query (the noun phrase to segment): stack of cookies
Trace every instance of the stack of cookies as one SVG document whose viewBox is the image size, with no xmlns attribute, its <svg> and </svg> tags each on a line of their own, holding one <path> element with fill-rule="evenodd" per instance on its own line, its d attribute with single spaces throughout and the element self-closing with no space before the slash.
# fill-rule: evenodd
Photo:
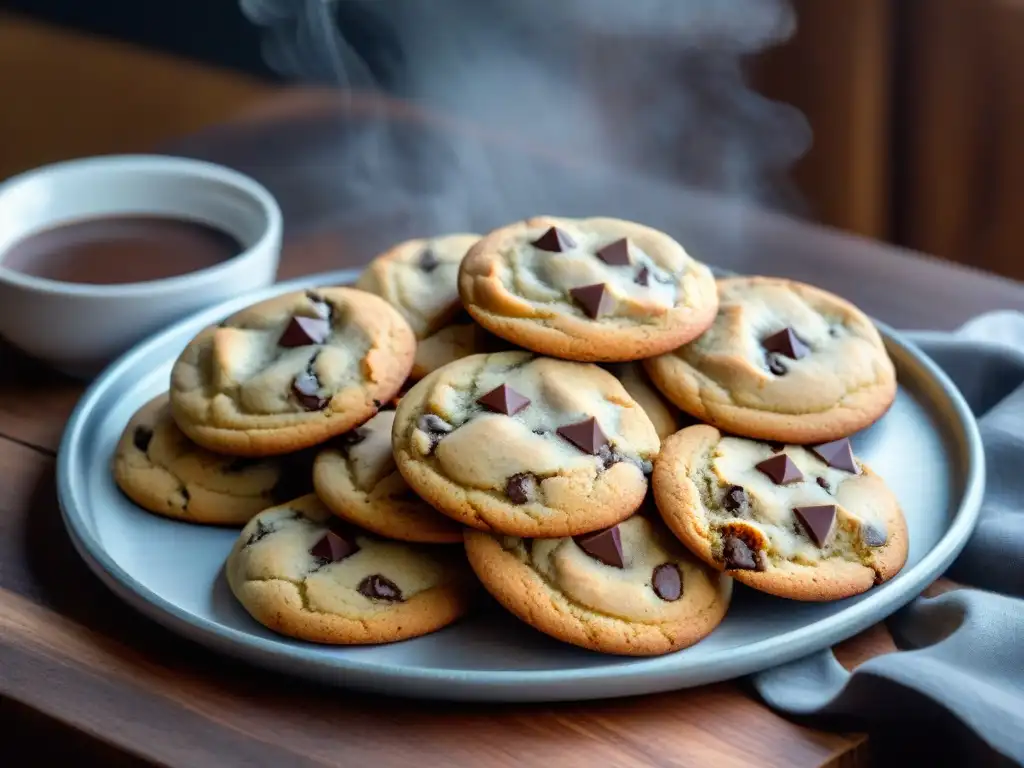
<svg viewBox="0 0 1024 768">
<path fill-rule="evenodd" d="M 573 220 L 542 217 L 516 223 L 483 236 L 461 234 L 401 244 L 375 259 L 354 287 L 292 293 L 253 306 L 198 334 L 174 365 L 169 393 L 142 408 L 127 427 L 114 460 L 115 477 L 126 494 L 149 511 L 193 522 L 244 526 L 225 564 L 230 587 L 251 616 L 277 632 L 318 643 L 387 643 L 437 630 L 470 611 L 481 583 L 513 615 L 553 637 L 596 651 L 641 656 L 686 648 L 711 632 L 727 613 L 733 580 L 784 598 L 821 601 L 856 595 L 898 573 L 907 556 L 907 530 L 898 504 L 881 479 L 853 455 L 848 437 L 883 416 L 896 393 L 895 372 L 875 327 L 856 308 L 825 291 L 777 278 L 734 278 L 719 281 L 668 235 L 639 224 L 608 218 Z"/>
</svg>

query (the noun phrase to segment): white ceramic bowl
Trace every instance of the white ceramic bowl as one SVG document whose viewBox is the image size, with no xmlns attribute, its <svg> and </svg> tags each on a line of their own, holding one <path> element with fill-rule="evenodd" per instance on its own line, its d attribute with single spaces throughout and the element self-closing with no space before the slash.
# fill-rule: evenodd
<svg viewBox="0 0 1024 768">
<path fill-rule="evenodd" d="M 103 156 L 64 162 L 29 171 L 0 184 L 0 335 L 23 351 L 75 376 L 90 376 L 141 339 L 189 313 L 275 282 L 280 253 L 283 220 L 277 202 L 263 186 L 241 173 L 210 163 L 165 156 Z M 239 255 L 209 268 L 162 280 L 112 285 L 78 284 L 35 277 L 2 267 L 4 255 L 14 243 L 38 231 L 82 218 L 131 214 L 167 216 L 202 222 L 234 236 L 245 248 Z"/>
</svg>

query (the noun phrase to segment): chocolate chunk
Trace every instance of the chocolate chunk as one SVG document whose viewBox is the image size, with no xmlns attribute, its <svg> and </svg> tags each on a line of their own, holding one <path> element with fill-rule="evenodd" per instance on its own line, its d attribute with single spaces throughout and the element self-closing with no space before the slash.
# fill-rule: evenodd
<svg viewBox="0 0 1024 768">
<path fill-rule="evenodd" d="M 831 493 L 831 487 L 826 478 L 820 476 L 816 478 L 817 484 L 823 489 L 827 492 Z"/>
<path fill-rule="evenodd" d="M 854 458 L 851 445 L 847 437 L 810 448 L 816 455 L 830 467 L 842 470 L 854 474 L 858 474 L 860 470 Z"/>
<path fill-rule="evenodd" d="M 453 430 L 453 426 L 435 414 L 424 414 L 419 419 L 416 426 L 421 430 L 427 432 L 448 434 Z"/>
<path fill-rule="evenodd" d="M 767 366 L 770 372 L 778 376 L 784 375 L 789 371 L 778 355 L 771 353 L 766 356 Z"/>
<path fill-rule="evenodd" d="M 625 237 L 611 243 L 596 251 L 596 256 L 610 266 L 629 266 L 631 262 L 628 245 L 628 241 Z"/>
<path fill-rule="evenodd" d="M 634 279 L 635 283 L 644 287 L 649 287 L 651 274 L 647 266 L 643 266 Z"/>
<path fill-rule="evenodd" d="M 861 540 L 865 546 L 872 547 L 881 547 L 886 543 L 887 539 L 886 533 L 878 527 L 869 523 L 862 523 L 860 527 L 860 534 Z"/>
<path fill-rule="evenodd" d="M 569 294 L 581 307 L 590 318 L 595 319 L 609 310 L 613 304 L 613 299 L 604 282 L 570 289 Z"/>
<path fill-rule="evenodd" d="M 359 548 L 355 541 L 332 530 L 327 530 L 322 537 L 310 550 L 310 554 L 329 563 L 337 562 L 357 552 Z"/>
<path fill-rule="evenodd" d="M 731 535 L 723 542 L 723 558 L 728 569 L 739 570 L 762 570 L 754 552 L 742 539 Z"/>
<path fill-rule="evenodd" d="M 768 444 L 770 448 L 773 453 L 780 453 L 785 449 L 786 445 L 783 443 L 776 442 L 772 442 Z"/>
<path fill-rule="evenodd" d="M 771 457 L 757 464 L 756 468 L 767 476 L 777 485 L 786 485 L 803 480 L 803 474 L 787 454 L 783 453 Z"/>
<path fill-rule="evenodd" d="M 364 441 L 367 436 L 367 432 L 361 428 L 356 428 L 339 436 L 336 440 L 336 444 L 340 452 L 347 457 L 350 448 Z"/>
<path fill-rule="evenodd" d="M 666 563 L 656 567 L 652 574 L 652 587 L 656 595 L 664 601 L 672 602 L 680 599 L 683 593 L 682 574 L 676 564 Z"/>
<path fill-rule="evenodd" d="M 275 529 L 258 520 L 256 530 L 251 535 L 243 547 L 248 547 L 261 540 L 276 530 Z"/>
<path fill-rule="evenodd" d="M 142 452 L 146 452 L 153 437 L 154 433 L 152 429 L 144 426 L 137 426 L 133 433 L 133 443 L 136 448 Z"/>
<path fill-rule="evenodd" d="M 791 328 L 788 327 L 762 340 L 762 347 L 768 352 L 775 353 L 796 360 L 803 358 L 811 352 L 810 348 L 799 339 Z"/>
<path fill-rule="evenodd" d="M 794 513 L 810 539 L 820 548 L 824 547 L 834 528 L 838 508 L 834 505 L 815 505 L 794 508 Z"/>
<path fill-rule="evenodd" d="M 190 493 L 187 487 L 183 485 L 180 490 L 181 495 L 183 499 L 183 508 L 187 508 L 188 505 L 191 499 Z"/>
<path fill-rule="evenodd" d="M 292 387 L 293 393 L 298 401 L 306 410 L 311 411 L 323 410 L 329 404 L 329 399 L 322 397 L 319 393 L 320 382 L 314 373 L 308 370 L 294 377 Z"/>
<path fill-rule="evenodd" d="M 432 249 L 428 247 L 421 252 L 418 263 L 419 269 L 425 273 L 429 273 L 436 269 L 440 262 Z"/>
<path fill-rule="evenodd" d="M 477 402 L 492 411 L 506 415 L 511 416 L 528 406 L 531 401 L 517 392 L 506 384 L 502 384 L 479 398 Z"/>
<path fill-rule="evenodd" d="M 430 438 L 431 442 L 429 453 L 432 453 L 442 438 L 453 430 L 453 426 L 434 414 L 424 414 L 417 420 L 417 428 L 426 433 Z"/>
<path fill-rule="evenodd" d="M 565 232 L 555 227 L 551 227 L 536 240 L 531 243 L 534 247 L 542 250 L 552 252 L 565 252 L 575 247 L 577 243 Z"/>
<path fill-rule="evenodd" d="M 590 417 L 580 422 L 563 426 L 557 428 L 556 433 L 570 442 L 585 453 L 597 456 L 603 446 L 609 445 L 607 437 L 594 417 Z"/>
<path fill-rule="evenodd" d="M 358 592 L 368 598 L 376 600 L 382 600 L 392 602 L 399 602 L 403 600 L 402 594 L 399 588 L 394 582 L 379 574 L 375 574 L 364 578 L 359 584 L 357 588 Z"/>
<path fill-rule="evenodd" d="M 278 341 L 279 346 L 289 348 L 320 344 L 329 336 L 331 328 L 329 320 L 319 318 L 312 318 L 301 316 L 293 316 Z"/>
<path fill-rule="evenodd" d="M 622 462 L 627 462 L 637 467 L 644 475 L 650 475 L 653 471 L 653 465 L 650 461 L 637 457 L 630 456 L 623 454 L 606 444 L 600 447 L 596 455 L 601 459 L 604 469 L 608 469 L 615 464 Z"/>
<path fill-rule="evenodd" d="M 536 477 L 529 473 L 519 473 L 509 478 L 506 484 L 506 495 L 513 504 L 520 505 L 529 502 L 536 488 Z"/>
<path fill-rule="evenodd" d="M 607 469 L 617 463 L 622 461 L 626 458 L 615 451 L 609 446 L 609 445 L 605 445 L 600 447 L 596 455 L 601 459 L 604 468 Z"/>
<path fill-rule="evenodd" d="M 735 511 L 740 509 L 750 501 L 745 490 L 742 486 L 732 485 L 726 490 L 722 503 L 724 508 L 728 511 Z"/>
<path fill-rule="evenodd" d="M 592 533 L 574 537 L 575 543 L 590 556 L 609 566 L 621 569 L 624 568 L 624 563 L 620 532 L 617 525 L 603 530 Z"/>
</svg>

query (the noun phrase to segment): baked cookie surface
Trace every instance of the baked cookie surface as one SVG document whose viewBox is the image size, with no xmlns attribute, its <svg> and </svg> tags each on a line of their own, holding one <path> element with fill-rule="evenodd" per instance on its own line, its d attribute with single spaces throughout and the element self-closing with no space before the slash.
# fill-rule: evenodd
<svg viewBox="0 0 1024 768">
<path fill-rule="evenodd" d="M 476 354 L 501 351 L 512 346 L 503 340 L 490 334 L 465 315 L 460 323 L 459 318 L 419 342 L 417 346 L 410 378 L 418 380 L 454 361 Z"/>
<path fill-rule="evenodd" d="M 713 325 L 695 341 L 644 363 L 656 386 L 686 413 L 735 434 L 761 439 L 798 443 L 824 442 L 847 436 L 870 425 L 884 414 L 896 396 L 896 375 L 879 333 L 869 319 L 853 305 L 821 289 L 785 279 L 758 277 L 742 277 L 719 280 L 720 308 Z"/>
<path fill-rule="evenodd" d="M 898 502 L 883 480 L 853 455 L 847 439 L 812 447 L 772 445 L 747 439 L 723 436 L 716 428 L 702 425 L 686 428 L 665 441 L 653 474 L 653 493 L 661 515 L 678 538 L 707 563 L 724 570 L 744 584 L 781 597 L 813 601 L 834 600 L 858 594 L 893 577 L 904 566 L 908 552 L 908 530 Z"/>
<path fill-rule="evenodd" d="M 711 632 L 724 618 L 731 595 L 731 579 L 709 568 L 688 552 L 665 528 L 659 519 L 638 514 L 607 530 L 585 536 L 550 539 L 524 539 L 471 531 L 466 533 L 466 551 L 472 566 L 483 584 L 505 608 L 535 628 L 561 640 L 596 651 L 628 655 L 658 655 L 691 646 Z"/>
<path fill-rule="evenodd" d="M 710 269 L 690 257 L 679 243 L 660 231 L 632 222 L 608 218 L 573 219 L 538 217 L 503 227 L 483 237 L 467 253 L 459 272 L 459 292 L 466 309 L 483 328 L 517 345 L 545 355 L 589 362 L 608 362 L 634 360 L 666 352 L 696 337 L 712 322 L 717 306 L 717 294 Z"/>
<path fill-rule="evenodd" d="M 227 559 L 226 575 L 233 594 L 256 620 L 278 633 L 299 639 L 328 644 L 386 643 L 426 634 L 448 625 L 466 613 L 477 586 L 460 548 L 435 547 L 383 540 L 341 523 L 312 494 L 260 513 L 243 530 Z"/>
<path fill-rule="evenodd" d="M 398 404 L 393 432 L 393 450 L 398 468 L 411 487 L 434 507 L 467 526 L 519 536 L 563 536 L 589 532 L 618 522 L 633 513 L 644 499 L 652 460 L 658 454 L 659 439 L 648 417 L 612 375 L 594 365 L 537 357 L 523 351 L 471 356 L 443 368 L 417 383 Z"/>
<path fill-rule="evenodd" d="M 397 245 L 375 258 L 357 280 L 356 287 L 382 297 L 400 312 L 410 325 L 418 339 L 425 339 L 447 325 L 461 308 L 457 287 L 457 277 L 460 264 L 468 249 L 479 239 L 479 235 L 458 233 L 435 238 L 410 240 Z"/>
<path fill-rule="evenodd" d="M 607 364 L 602 366 L 618 379 L 628 393 L 643 409 L 654 426 L 659 438 L 663 440 L 680 429 L 682 425 L 683 417 L 679 410 L 656 389 L 639 361 L 625 363 Z"/>
<path fill-rule="evenodd" d="M 119 441 L 113 461 L 113 472 L 116 483 L 129 498 L 148 511 L 178 520 L 215 525 L 243 525 L 257 513 L 283 500 L 309 490 L 311 486 L 311 463 L 301 456 L 275 457 L 259 460 L 237 458 L 214 453 L 196 445 L 181 432 L 171 416 L 167 395 L 163 394 L 147 403 L 132 417 Z"/>
<path fill-rule="evenodd" d="M 384 299 L 352 288 L 323 288 L 304 292 L 293 292 L 252 306 L 199 333 L 178 358 L 172 372 L 170 399 L 176 423 L 192 440 L 212 450 L 242 456 L 257 456 L 287 453 L 323 442 L 364 422 L 397 393 L 411 368 L 416 341 L 406 321 Z"/>
<path fill-rule="evenodd" d="M 393 457 L 391 436 L 395 415 L 394 410 L 383 410 L 359 427 L 337 438 L 317 456 L 313 476 L 316 493 L 329 509 L 343 519 L 381 536 L 406 541 L 430 543 L 446 543 L 461 542 L 463 527 L 437 511 L 413 492 L 398 471 Z"/>
</svg>

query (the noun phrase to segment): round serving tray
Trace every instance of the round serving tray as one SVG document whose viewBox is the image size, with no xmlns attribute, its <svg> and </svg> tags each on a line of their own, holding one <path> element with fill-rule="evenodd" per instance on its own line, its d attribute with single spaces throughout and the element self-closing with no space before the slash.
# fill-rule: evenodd
<svg viewBox="0 0 1024 768">
<path fill-rule="evenodd" d="M 737 585 L 728 618 L 712 635 L 694 647 L 658 658 L 631 658 L 602 655 L 562 644 L 530 629 L 494 605 L 434 635 L 384 646 L 325 647 L 280 637 L 253 621 L 231 596 L 221 567 L 238 532 L 171 521 L 141 511 L 119 492 L 110 473 L 111 458 L 122 430 L 137 407 L 166 389 L 172 362 L 195 333 L 246 305 L 286 291 L 353 281 L 355 272 L 346 271 L 306 277 L 238 298 L 190 317 L 143 342 L 110 366 L 88 389 L 68 423 L 58 455 L 58 493 L 65 524 L 80 555 L 105 584 L 124 601 L 171 630 L 211 648 L 258 665 L 327 683 L 407 696 L 465 700 L 545 701 L 626 696 L 694 686 L 749 674 L 828 647 L 869 627 L 912 599 L 945 570 L 966 543 L 976 523 L 984 484 L 984 458 L 976 425 L 966 403 L 944 373 L 912 345 L 887 328 L 881 327 L 901 385 L 894 405 L 882 421 L 853 437 L 856 452 L 887 480 L 903 506 L 911 534 L 907 567 L 892 581 L 861 596 L 829 604 L 798 603 L 765 596 Z"/>
</svg>

